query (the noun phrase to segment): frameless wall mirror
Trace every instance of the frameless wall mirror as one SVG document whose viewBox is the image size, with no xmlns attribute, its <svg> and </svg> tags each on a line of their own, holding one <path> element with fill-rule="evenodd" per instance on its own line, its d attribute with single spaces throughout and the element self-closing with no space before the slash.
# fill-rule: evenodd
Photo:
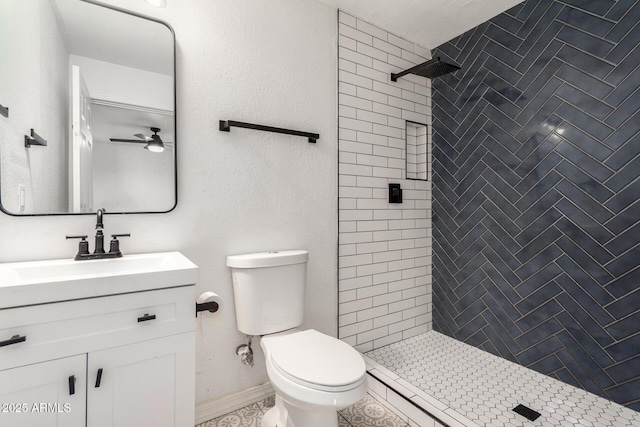
<svg viewBox="0 0 640 427">
<path fill-rule="evenodd" d="M 417 180 L 428 180 L 428 134 L 426 125 L 407 121 L 406 126 L 406 178 Z"/>
<path fill-rule="evenodd" d="M 80 214 L 103 208 L 109 213 L 167 212 L 174 208 L 177 201 L 175 107 L 175 44 L 173 31 L 166 24 L 85 0 L 0 0 L 0 105 L 8 108 L 7 114 L 0 115 L 0 206 L 5 213 L 16 215 Z"/>
</svg>

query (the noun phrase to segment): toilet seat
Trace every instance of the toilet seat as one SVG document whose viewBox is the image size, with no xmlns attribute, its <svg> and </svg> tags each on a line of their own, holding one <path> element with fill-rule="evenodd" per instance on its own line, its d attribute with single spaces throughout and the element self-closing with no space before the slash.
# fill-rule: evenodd
<svg viewBox="0 0 640 427">
<path fill-rule="evenodd" d="M 309 328 L 309 330 L 268 338 L 270 359 L 274 367 L 281 375 L 298 384 L 317 390 L 337 392 L 354 388 L 361 384 L 366 372 L 366 368 L 361 354 L 344 342 Z"/>
</svg>

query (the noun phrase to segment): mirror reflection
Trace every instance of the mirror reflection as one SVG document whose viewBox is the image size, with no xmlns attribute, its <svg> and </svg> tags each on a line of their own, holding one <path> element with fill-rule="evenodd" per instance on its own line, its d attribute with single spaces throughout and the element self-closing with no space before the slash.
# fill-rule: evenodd
<svg viewBox="0 0 640 427">
<path fill-rule="evenodd" d="M 176 201 L 174 68 L 174 36 L 170 28 L 162 23 L 82 0 L 0 0 L 0 104 L 9 108 L 9 117 L 0 116 L 0 200 L 3 212 L 18 215 L 84 213 L 103 208 L 110 213 L 165 212 L 174 208 Z M 39 137 L 30 147 L 26 145 L 33 131 Z"/>
</svg>

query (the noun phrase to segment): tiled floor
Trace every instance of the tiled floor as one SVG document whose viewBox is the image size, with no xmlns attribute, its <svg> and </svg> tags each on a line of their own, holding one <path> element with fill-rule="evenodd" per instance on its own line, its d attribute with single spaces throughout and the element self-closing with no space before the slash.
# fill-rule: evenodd
<svg viewBox="0 0 640 427">
<path fill-rule="evenodd" d="M 368 352 L 366 356 L 375 363 L 371 372 L 377 371 L 391 380 L 398 379 L 396 388 L 443 406 L 445 411 L 453 411 L 471 422 L 462 424 L 486 427 L 543 427 L 552 426 L 575 427 L 621 427 L 640 426 L 640 413 L 634 411 L 582 390 L 478 349 L 433 331 Z M 533 423 L 512 411 L 517 404 L 523 404 L 541 413 L 540 417 Z"/>
<path fill-rule="evenodd" d="M 374 399 L 368 395 L 364 395 L 366 396 L 354 405 L 339 412 L 339 427 L 406 427 L 409 425 Z M 272 397 L 240 409 L 234 412 L 195 426 L 197 427 L 259 427 L 263 416 L 266 411 L 274 405 L 274 398 Z"/>
</svg>

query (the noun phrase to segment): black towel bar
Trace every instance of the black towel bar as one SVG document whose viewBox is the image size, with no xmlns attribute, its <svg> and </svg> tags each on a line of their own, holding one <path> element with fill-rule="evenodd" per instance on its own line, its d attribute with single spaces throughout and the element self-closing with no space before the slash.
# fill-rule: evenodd
<svg viewBox="0 0 640 427">
<path fill-rule="evenodd" d="M 29 148 L 34 145 L 43 146 L 47 146 L 47 140 L 46 140 L 35 132 L 34 129 L 31 129 L 31 135 L 25 135 L 25 147 Z"/>
<path fill-rule="evenodd" d="M 227 120 L 219 120 L 219 130 L 221 131 L 230 132 L 230 127 L 235 127 L 251 129 L 272 132 L 285 134 L 299 136 L 307 137 L 309 143 L 315 143 L 319 138 L 319 134 L 286 129 L 242 122 Z"/>
</svg>

